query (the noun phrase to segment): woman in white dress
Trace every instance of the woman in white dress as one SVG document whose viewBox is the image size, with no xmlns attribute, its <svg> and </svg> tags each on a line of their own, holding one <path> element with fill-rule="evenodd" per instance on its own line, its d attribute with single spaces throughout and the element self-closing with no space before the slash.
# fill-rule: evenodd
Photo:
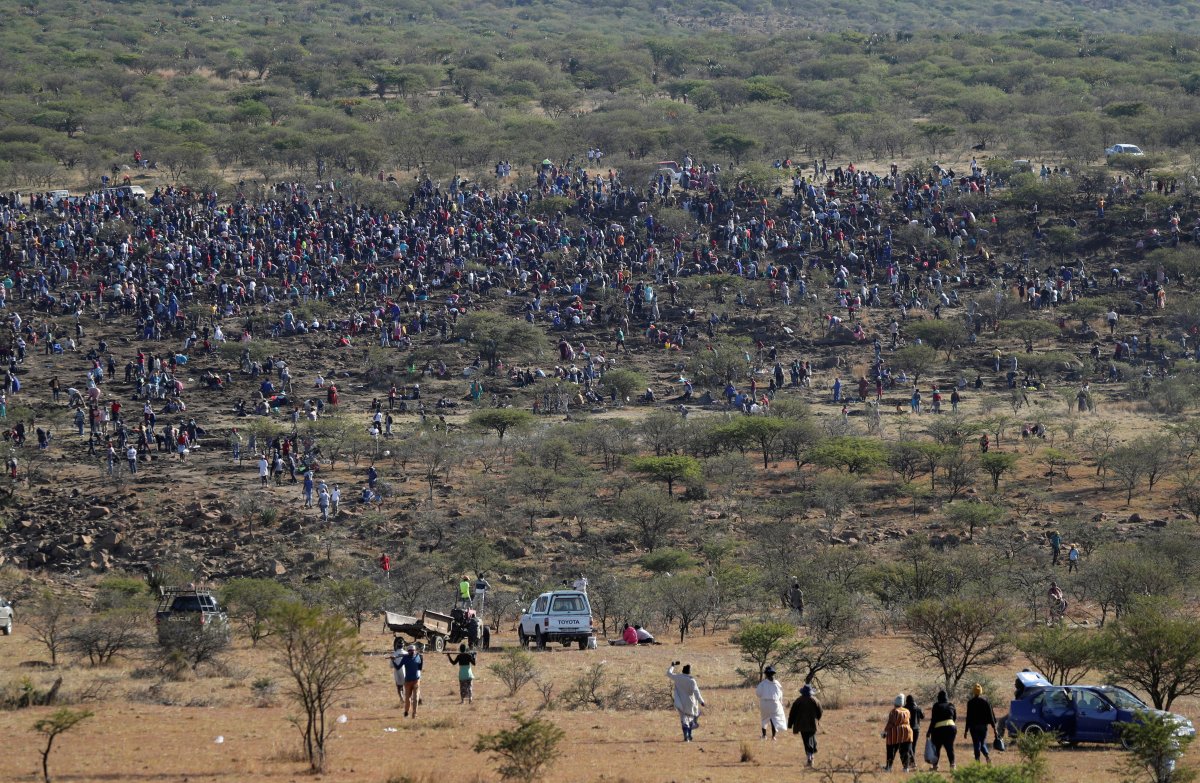
<svg viewBox="0 0 1200 783">
<path fill-rule="evenodd" d="M 786 727 L 786 721 L 783 704 L 783 687 L 775 678 L 775 669 L 768 665 L 764 671 L 765 678 L 757 686 L 755 690 L 760 709 L 762 738 L 766 739 L 768 724 L 771 732 L 771 739 L 775 741 L 777 731 L 784 731 Z"/>
</svg>

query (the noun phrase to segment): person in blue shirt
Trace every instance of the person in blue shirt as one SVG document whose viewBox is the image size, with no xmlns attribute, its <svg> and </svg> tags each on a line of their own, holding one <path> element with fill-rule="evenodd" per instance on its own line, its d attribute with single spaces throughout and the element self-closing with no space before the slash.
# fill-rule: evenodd
<svg viewBox="0 0 1200 783">
<path fill-rule="evenodd" d="M 418 653 L 415 644 L 409 644 L 403 654 L 398 650 L 393 653 L 392 663 L 397 691 L 404 704 L 404 717 L 408 717 L 411 708 L 412 715 L 415 719 L 420 701 L 420 679 L 423 666 L 423 657 Z"/>
</svg>

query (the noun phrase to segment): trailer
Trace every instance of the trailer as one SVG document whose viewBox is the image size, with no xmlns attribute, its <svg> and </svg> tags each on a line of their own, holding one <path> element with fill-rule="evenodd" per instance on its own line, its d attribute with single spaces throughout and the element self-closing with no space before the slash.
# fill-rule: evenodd
<svg viewBox="0 0 1200 783">
<path fill-rule="evenodd" d="M 449 614 L 425 609 L 418 618 L 385 610 L 385 629 L 394 633 L 393 650 L 399 650 L 411 642 L 423 641 L 423 646 L 438 652 L 444 651 L 447 643 L 457 643 L 472 636 L 472 626 L 478 623 L 477 640 L 485 651 L 490 645 L 490 632 L 478 619 L 474 611 L 457 608 Z"/>
</svg>

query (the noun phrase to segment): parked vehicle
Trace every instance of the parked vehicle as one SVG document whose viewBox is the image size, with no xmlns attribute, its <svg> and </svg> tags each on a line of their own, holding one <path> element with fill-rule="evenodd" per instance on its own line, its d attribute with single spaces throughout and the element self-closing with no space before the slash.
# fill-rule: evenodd
<svg viewBox="0 0 1200 783">
<path fill-rule="evenodd" d="M 534 641 L 539 648 L 544 648 L 547 643 L 558 642 L 567 647 L 574 641 L 581 650 L 588 648 L 588 640 L 594 633 L 589 601 L 586 593 L 574 590 L 563 590 L 540 594 L 527 611 L 520 616 L 519 638 L 522 645 L 527 646 Z"/>
<path fill-rule="evenodd" d="M 13 630 L 14 612 L 12 605 L 4 599 L 0 597 L 0 633 L 6 636 L 11 635 Z"/>
<path fill-rule="evenodd" d="M 472 624 L 476 625 L 475 636 L 483 650 L 490 648 L 490 632 L 473 610 L 456 607 L 449 615 L 431 610 L 423 610 L 419 618 L 385 611 L 385 627 L 395 634 L 393 645 L 394 650 L 400 650 L 411 640 L 423 640 L 437 652 L 442 652 L 448 642 L 454 644 L 472 637 Z"/>
<path fill-rule="evenodd" d="M 1118 155 L 1122 155 L 1143 156 L 1145 153 L 1138 146 L 1130 144 L 1116 144 L 1104 150 L 1107 157 Z"/>
<path fill-rule="evenodd" d="M 1109 685 L 1098 686 L 1086 685 L 1057 686 L 1035 672 L 1020 672 L 1016 681 L 1023 686 L 1019 696 L 1011 701 L 1007 723 L 1009 731 L 1046 732 L 1056 734 L 1063 744 L 1122 742 L 1121 727 L 1125 724 L 1138 722 L 1143 715 L 1156 714 L 1170 717 L 1176 723 L 1179 736 L 1194 736 L 1196 732 L 1192 721 L 1181 715 L 1154 710 L 1125 688 Z"/>
<path fill-rule="evenodd" d="M 162 593 L 155 616 L 160 642 L 172 623 L 187 623 L 222 633 L 228 633 L 228 616 L 211 591 L 188 588 L 165 588 Z"/>
</svg>

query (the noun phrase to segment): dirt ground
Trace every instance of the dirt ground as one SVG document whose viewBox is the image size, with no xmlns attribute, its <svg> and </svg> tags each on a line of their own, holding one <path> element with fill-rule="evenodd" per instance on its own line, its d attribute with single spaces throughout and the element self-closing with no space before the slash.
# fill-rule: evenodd
<svg viewBox="0 0 1200 783">
<path fill-rule="evenodd" d="M 726 630 L 713 635 L 649 648 L 556 649 L 535 656 L 543 677 L 561 695 L 591 663 L 603 663 L 609 684 L 632 692 L 658 695 L 669 704 L 669 684 L 663 672 L 674 658 L 692 664 L 708 703 L 693 745 L 680 742 L 675 714 L 667 709 L 626 711 L 549 709 L 538 713 L 567 731 L 559 760 L 546 777 L 593 781 L 721 781 L 725 783 L 797 776 L 811 780 L 852 780 L 846 772 L 825 776 L 834 766 L 883 764 L 884 747 L 879 735 L 896 692 L 928 692 L 934 685 L 902 635 L 871 639 L 872 663 L 880 671 L 864 683 L 831 685 L 819 695 L 829 705 L 820 735 L 817 769 L 805 770 L 802 744 L 790 734 L 775 742 L 760 742 L 757 703 L 734 670 L 741 662 Z M 50 767 L 56 781 L 293 781 L 307 777 L 306 767 L 297 756 L 299 737 L 287 720 L 294 710 L 281 692 L 274 706 L 258 707 L 249 683 L 265 675 L 284 685 L 283 675 L 266 650 L 239 646 L 224 675 L 168 684 L 151 696 L 153 680 L 129 676 L 142 662 L 125 661 L 110 669 L 65 668 L 61 673 L 68 692 L 97 677 L 108 681 L 109 697 L 89 706 L 97 715 L 60 739 Z M 532 684 L 510 699 L 486 665 L 498 657 L 497 651 L 482 654 L 474 706 L 459 705 L 455 669 L 440 655 L 427 654 L 421 713 L 417 719 L 403 719 L 385 654 L 391 637 L 365 627 L 366 673 L 360 685 L 334 712 L 348 718 L 332 739 L 328 772 L 319 779 L 334 781 L 492 781 L 498 777 L 488 759 L 471 751 L 477 736 L 507 725 L 510 713 L 538 711 L 543 697 Z M 30 729 L 47 708 L 0 712 L 0 736 L 6 737 L 2 780 L 39 780 L 39 738 Z M 1049 751 L 1053 781 L 1116 780 L 1121 753 L 1113 748 L 1085 747 Z M 42 651 L 20 633 L 0 642 L 0 679 L 29 675 L 40 683 L 51 674 L 21 667 L 21 661 L 40 658 Z M 992 698 L 999 715 L 1006 713 L 1012 673 L 1025 663 L 1018 659 L 989 673 L 998 695 Z M 997 763 L 1016 763 L 1020 756 L 1014 750 L 995 754 Z M 796 696 L 800 682 L 784 676 L 788 702 Z M 1193 716 L 1200 705 L 1190 699 L 1175 708 Z M 959 740 L 960 763 L 970 760 L 970 747 Z M 875 768 L 865 779 L 884 779 L 889 776 Z M 507 634 L 499 636 L 497 644 L 515 644 Z M 744 745 L 752 759 L 741 762 Z"/>
</svg>

